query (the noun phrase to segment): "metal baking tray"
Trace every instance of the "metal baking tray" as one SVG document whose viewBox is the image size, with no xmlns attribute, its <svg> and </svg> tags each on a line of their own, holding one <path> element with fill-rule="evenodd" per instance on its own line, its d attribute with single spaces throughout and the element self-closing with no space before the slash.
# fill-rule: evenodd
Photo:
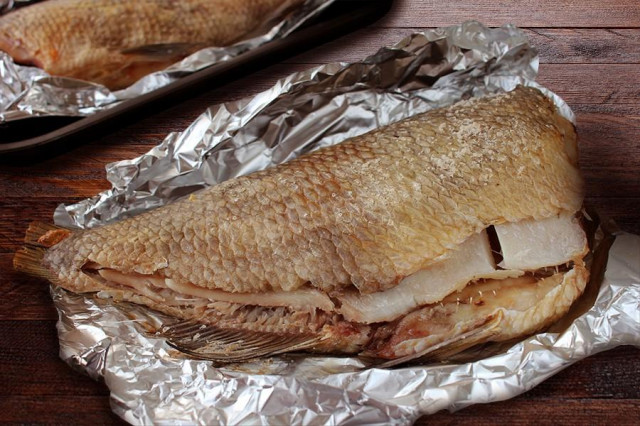
<svg viewBox="0 0 640 426">
<path fill-rule="evenodd" d="M 205 68 L 159 89 L 133 99 L 125 101 L 117 106 L 87 117 L 36 117 L 0 124 L 0 161 L 13 160 L 27 157 L 31 160 L 66 151 L 96 135 L 103 135 L 109 131 L 171 106 L 205 90 L 212 90 L 248 74 L 339 37 L 378 20 L 390 9 L 393 0 L 338 0 L 319 15 L 285 38 L 271 42 L 242 54 L 231 60 Z"/>
</svg>

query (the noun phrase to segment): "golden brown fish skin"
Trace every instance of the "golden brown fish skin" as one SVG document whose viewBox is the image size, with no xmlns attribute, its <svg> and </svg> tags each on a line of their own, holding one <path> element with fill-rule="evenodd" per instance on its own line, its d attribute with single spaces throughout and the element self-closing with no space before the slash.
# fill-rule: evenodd
<svg viewBox="0 0 640 426">
<path fill-rule="evenodd" d="M 87 261 L 126 273 L 157 274 L 183 283 L 235 292 L 260 292 L 272 290 L 291 290 L 309 285 L 329 292 L 354 286 L 364 293 L 386 290 L 490 224 L 548 217 L 563 211 L 574 212 L 580 209 L 583 185 L 574 161 L 564 149 L 576 141 L 571 127 L 556 125 L 560 119 L 550 101 L 536 89 L 519 88 L 510 93 L 461 103 L 434 111 L 379 129 L 332 147 L 325 148 L 285 164 L 211 187 L 172 205 L 93 230 L 76 233 L 47 251 L 44 262 L 63 287 L 76 291 L 92 291 L 101 288 L 81 271 Z M 564 135 L 559 128 L 572 130 Z"/>
<path fill-rule="evenodd" d="M 205 46 L 223 46 L 231 44 L 257 28 L 268 17 L 284 6 L 300 4 L 302 0 L 142 0 L 49 0 L 8 13 L 0 19 L 0 49 L 8 53 L 18 62 L 32 64 L 42 68 L 53 75 L 72 77 L 100 83 L 114 89 L 128 86 L 147 73 L 161 69 Z M 128 54 L 123 51 L 159 44 L 176 44 L 182 48 L 174 54 L 152 56 Z"/>
</svg>

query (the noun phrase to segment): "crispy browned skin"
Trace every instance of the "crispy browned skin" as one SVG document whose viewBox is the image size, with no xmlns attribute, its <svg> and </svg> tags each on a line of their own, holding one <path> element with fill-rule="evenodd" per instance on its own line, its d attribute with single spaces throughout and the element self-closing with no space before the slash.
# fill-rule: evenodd
<svg viewBox="0 0 640 426">
<path fill-rule="evenodd" d="M 268 17 L 274 15 L 281 7 L 300 4 L 302 0 L 135 0 L 49 0 L 10 13 L 0 19 L 0 49 L 10 54 L 17 62 L 37 65 L 53 75 L 66 76 L 101 83 L 113 89 L 126 87 L 147 73 L 161 69 L 204 46 L 224 46 L 234 42 L 255 29 Z M 172 45 L 171 50 L 162 48 L 136 51 L 144 46 Z"/>
<path fill-rule="evenodd" d="M 580 209 L 582 197 L 581 181 L 570 146 L 576 142 L 573 130 L 557 115 L 551 102 L 536 89 L 520 88 L 507 94 L 466 102 L 411 118 L 300 158 L 289 163 L 214 186 L 164 208 L 97 229 L 75 233 L 46 252 L 45 263 L 60 284 L 75 291 L 92 291 L 101 287 L 81 271 L 86 266 L 167 277 L 177 282 L 234 292 L 290 291 L 308 285 L 326 291 L 355 287 L 363 294 L 387 289 L 491 224 L 549 217 L 563 211 L 574 212 Z"/>
</svg>

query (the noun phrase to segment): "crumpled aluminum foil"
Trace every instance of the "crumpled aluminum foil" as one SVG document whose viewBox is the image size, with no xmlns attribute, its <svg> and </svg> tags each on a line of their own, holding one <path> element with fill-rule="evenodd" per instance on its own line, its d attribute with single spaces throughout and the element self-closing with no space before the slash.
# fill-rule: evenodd
<svg viewBox="0 0 640 426">
<path fill-rule="evenodd" d="M 127 88 L 116 91 L 111 91 L 102 85 L 70 78 L 53 77 L 41 69 L 33 67 L 15 64 L 9 55 L 0 50 L 0 123 L 38 116 L 88 116 L 115 106 L 126 100 L 132 99 L 167 85 L 183 77 L 217 63 L 225 62 L 243 53 L 269 42 L 284 38 L 305 22 L 319 13 L 336 0 L 305 0 L 304 4 L 288 13 L 276 22 L 266 21 L 258 35 L 225 47 L 212 47 L 204 48 L 163 70 L 149 74 Z M 27 0 L 18 1 L 8 0 L 0 0 L 0 13 L 5 12 L 15 7 L 34 2 Z"/>
<path fill-rule="evenodd" d="M 640 236 L 620 233 L 610 251 L 599 249 L 593 259 L 596 266 L 608 257 L 608 268 L 602 282 L 592 281 L 586 295 L 566 317 L 548 330 L 513 345 L 482 353 L 483 359 L 466 362 L 408 367 L 388 370 L 365 367 L 357 358 L 321 356 L 286 356 L 217 368 L 205 361 L 187 359 L 153 334 L 168 317 L 131 304 L 114 305 L 109 300 L 79 296 L 54 287 L 52 294 L 60 315 L 58 326 L 62 359 L 94 378 L 103 378 L 111 392 L 112 410 L 132 424 L 168 423 L 231 424 L 304 424 L 409 423 L 421 415 L 514 397 L 582 358 L 619 345 L 640 345 Z M 537 55 L 521 31 L 511 26 L 491 30 L 474 21 L 458 26 L 414 34 L 358 63 L 325 65 L 283 78 L 271 89 L 247 99 L 211 107 L 184 132 L 170 134 L 163 143 L 138 158 L 109 165 L 106 173 L 114 188 L 95 197 L 71 206 L 59 206 L 54 221 L 62 226 L 91 227 L 154 208 L 205 186 L 286 161 L 307 151 L 338 142 L 384 124 L 465 98 L 513 89 L 517 84 L 536 86 Z M 574 116 L 561 99 L 543 88 L 567 118 Z"/>
</svg>

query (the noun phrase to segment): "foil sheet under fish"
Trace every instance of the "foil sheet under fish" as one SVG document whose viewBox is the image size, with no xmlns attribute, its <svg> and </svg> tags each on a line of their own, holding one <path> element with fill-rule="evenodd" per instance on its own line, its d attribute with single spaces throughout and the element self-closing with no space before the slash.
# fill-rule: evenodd
<svg viewBox="0 0 640 426">
<path fill-rule="evenodd" d="M 62 319 L 58 324 L 62 358 L 94 377 L 102 377 L 110 389 L 113 411 L 129 422 L 139 424 L 167 421 L 207 424 L 282 423 L 410 422 L 420 415 L 513 397 L 586 356 L 623 344 L 640 345 L 640 272 L 637 268 L 640 242 L 637 236 L 619 235 L 609 255 L 609 267 L 602 282 L 596 281 L 588 292 L 593 298 L 568 315 L 566 324 L 501 349 L 495 356 L 481 355 L 479 360 L 393 369 L 365 369 L 361 361 L 350 357 L 270 358 L 268 362 L 239 364 L 218 369 L 209 362 L 184 358 L 167 346 L 165 340 L 148 333 L 169 318 L 130 306 L 126 314 L 111 303 L 54 289 L 53 296 Z M 357 64 L 331 64 L 289 76 L 260 96 L 209 109 L 184 132 L 169 135 L 162 144 L 141 157 L 108 166 L 107 175 L 114 188 L 74 206 L 60 206 L 55 215 L 57 225 L 84 228 L 94 227 L 162 205 L 203 187 L 287 161 L 304 152 L 333 144 L 379 126 L 472 96 L 480 96 L 514 88 L 519 84 L 536 86 L 537 56 L 521 32 L 511 26 L 491 30 L 472 22 L 457 26 L 413 35 Z M 572 113 L 561 99 L 546 90 L 563 116 L 572 121 Z M 308 105 L 308 96 L 316 98 L 315 108 L 290 118 L 299 105 Z M 289 135 L 301 132 L 308 136 L 295 145 Z M 269 123 L 278 123 L 278 132 L 262 131 Z M 128 380 L 135 370 L 136 381 Z M 606 247 L 599 254 L 607 257 Z"/>
</svg>

